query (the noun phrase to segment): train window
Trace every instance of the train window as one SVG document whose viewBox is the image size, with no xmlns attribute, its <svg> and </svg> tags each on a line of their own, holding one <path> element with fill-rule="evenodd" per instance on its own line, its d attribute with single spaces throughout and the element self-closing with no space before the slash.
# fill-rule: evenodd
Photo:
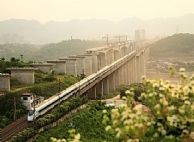
<svg viewBox="0 0 194 142">
<path fill-rule="evenodd" d="M 34 110 L 29 110 L 29 113 L 27 114 L 32 115 L 34 114 Z"/>
<path fill-rule="evenodd" d="M 23 100 L 28 100 L 28 97 L 23 97 Z"/>
</svg>

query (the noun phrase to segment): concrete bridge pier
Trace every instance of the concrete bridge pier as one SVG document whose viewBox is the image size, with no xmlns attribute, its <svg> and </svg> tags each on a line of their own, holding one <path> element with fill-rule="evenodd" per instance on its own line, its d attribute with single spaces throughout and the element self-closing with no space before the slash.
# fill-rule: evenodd
<svg viewBox="0 0 194 142">
<path fill-rule="evenodd" d="M 106 66 L 107 65 L 106 58 L 106 54 L 103 52 L 99 52 L 99 54 L 97 58 L 98 60 L 98 70 L 99 70 Z"/>
<path fill-rule="evenodd" d="M 137 68 L 136 75 L 136 83 L 139 82 L 140 70 L 141 66 L 140 68 L 140 55 L 137 55 L 136 58 L 136 62 L 137 60 L 136 65 L 136 70 Z"/>
<path fill-rule="evenodd" d="M 114 50 L 114 61 L 118 60 L 120 58 L 120 54 L 118 50 Z"/>
<path fill-rule="evenodd" d="M 138 71 L 137 64 L 137 57 L 135 55 L 133 65 L 134 67 L 134 71 L 133 69 L 134 73 L 133 71 L 134 75 L 134 83 L 137 83 L 137 75 Z"/>
<path fill-rule="evenodd" d="M 103 92 L 104 94 L 103 89 L 103 81 L 102 80 L 97 84 L 96 85 L 96 96 L 100 94 L 103 96 Z"/>
<path fill-rule="evenodd" d="M 76 62 L 77 75 L 84 74 L 85 66 L 84 58 L 86 58 L 84 56 L 74 55 L 70 56 L 67 57 L 71 58 L 76 58 L 77 59 Z"/>
<path fill-rule="evenodd" d="M 96 91 L 96 86 L 93 86 L 92 88 L 87 91 L 88 100 L 89 99 L 96 99 L 97 92 Z"/>
<path fill-rule="evenodd" d="M 98 71 L 98 57 L 97 59 L 98 54 L 97 53 L 93 53 L 92 56 L 92 73 L 94 73 Z"/>
<path fill-rule="evenodd" d="M 6 69 L 11 71 L 11 76 L 17 79 L 20 83 L 25 84 L 31 85 L 34 84 L 35 81 L 34 76 L 34 71 L 39 69 L 35 68 L 8 68 Z"/>
<path fill-rule="evenodd" d="M 129 77 L 128 75 L 129 79 L 129 86 L 133 81 L 132 68 L 132 59 L 130 59 L 128 63 L 129 73 Z"/>
<path fill-rule="evenodd" d="M 145 76 L 147 72 L 148 57 L 149 58 L 150 47 L 148 47 L 147 49 L 146 47 L 145 54 Z"/>
<path fill-rule="evenodd" d="M 124 83 L 123 78 L 124 78 L 123 75 L 123 68 L 122 65 L 119 69 L 118 67 L 118 75 L 119 81 L 119 85 L 123 85 L 123 81 Z"/>
<path fill-rule="evenodd" d="M 118 86 L 120 85 L 120 83 L 119 70 L 117 70 L 119 69 L 115 70 L 114 75 L 115 73 L 115 86 L 119 87 Z"/>
<path fill-rule="evenodd" d="M 113 73 L 109 75 L 109 90 L 110 92 L 114 90 L 115 90 L 115 74 Z"/>
<path fill-rule="evenodd" d="M 111 49 L 107 51 L 106 56 L 107 64 L 105 65 L 110 65 L 114 60 L 114 55 L 113 57 L 114 53 L 113 49 Z"/>
<path fill-rule="evenodd" d="M 90 54 L 84 54 L 85 58 L 85 68 L 84 73 L 87 77 L 88 76 L 92 74 L 92 55 Z"/>
<path fill-rule="evenodd" d="M 4 74 L 0 73 L 0 91 L 4 91 L 9 92 L 10 90 L 10 74 L 6 74 L 8 73 Z"/>
<path fill-rule="evenodd" d="M 130 59 L 127 63 L 127 85 L 130 85 L 131 83 L 131 61 Z"/>
<path fill-rule="evenodd" d="M 103 79 L 103 93 L 104 95 L 109 94 L 109 88 L 110 90 L 109 85 L 109 77 L 107 77 Z"/>
<path fill-rule="evenodd" d="M 133 74 L 133 59 L 130 59 L 130 84 L 132 84 L 134 79 L 132 78 L 134 77 Z"/>
<path fill-rule="evenodd" d="M 77 72 L 77 58 L 65 58 L 63 59 L 58 59 L 61 60 L 65 60 L 66 62 L 66 73 L 72 75 L 77 76 L 78 75 Z"/>
<path fill-rule="evenodd" d="M 123 66 L 123 73 L 124 85 L 127 85 L 128 76 L 127 71 L 127 64 L 126 62 Z"/>
<path fill-rule="evenodd" d="M 58 74 L 61 73 L 66 73 L 66 61 L 64 60 L 48 60 L 47 63 L 51 63 L 54 64 L 53 69 L 53 71 L 56 71 L 54 72 Z"/>
</svg>

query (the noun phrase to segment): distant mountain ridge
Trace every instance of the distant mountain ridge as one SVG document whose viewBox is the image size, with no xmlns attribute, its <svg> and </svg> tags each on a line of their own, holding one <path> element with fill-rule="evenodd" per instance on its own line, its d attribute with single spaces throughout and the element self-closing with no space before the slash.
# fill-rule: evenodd
<svg viewBox="0 0 194 142">
<path fill-rule="evenodd" d="M 158 18 L 147 20 L 142 20 L 136 17 L 127 18 L 122 20 L 118 22 L 114 22 L 106 19 L 90 19 L 84 20 L 74 19 L 70 21 L 65 22 L 50 21 L 44 24 L 42 24 L 35 20 L 13 19 L 2 21 L 0 21 L 0 36 L 4 34 L 17 34 L 20 36 L 24 36 L 24 39 L 30 43 L 43 43 L 58 42 L 64 40 L 71 39 L 71 35 L 73 38 L 86 39 L 101 39 L 104 35 L 108 34 L 111 36 L 120 34 L 122 35 L 124 34 L 129 35 L 129 39 L 134 39 L 134 34 L 136 29 L 145 29 L 146 33 L 146 37 L 150 38 L 154 36 L 167 36 L 175 34 L 176 32 L 183 33 L 189 33 L 194 34 L 194 14 L 185 14 L 187 15 L 176 17 L 172 17 L 164 19 L 165 18 Z"/>
</svg>

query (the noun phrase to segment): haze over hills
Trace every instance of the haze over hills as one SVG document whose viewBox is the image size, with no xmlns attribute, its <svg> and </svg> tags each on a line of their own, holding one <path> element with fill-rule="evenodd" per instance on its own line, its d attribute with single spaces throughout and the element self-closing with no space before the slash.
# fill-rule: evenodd
<svg viewBox="0 0 194 142">
<path fill-rule="evenodd" d="M 127 18 L 122 20 L 118 22 L 114 22 L 106 19 L 92 19 L 82 20 L 76 19 L 66 22 L 51 21 L 43 24 L 35 20 L 13 19 L 2 21 L 0 21 L 0 37 L 4 34 L 17 34 L 24 37 L 25 42 L 32 43 L 43 43 L 58 42 L 64 40 L 70 39 L 72 35 L 73 38 L 86 39 L 101 39 L 104 35 L 108 34 L 111 36 L 121 34 L 121 35 L 125 34 L 129 36 L 129 39 L 134 39 L 134 34 L 136 29 L 145 29 L 147 38 L 151 38 L 154 36 L 158 36 L 162 37 L 172 35 L 177 32 L 182 33 L 189 33 L 194 34 L 194 14 L 188 14 L 178 17 L 172 17 L 164 19 L 165 18 L 158 18 L 147 20 L 142 20 L 136 17 Z"/>
</svg>

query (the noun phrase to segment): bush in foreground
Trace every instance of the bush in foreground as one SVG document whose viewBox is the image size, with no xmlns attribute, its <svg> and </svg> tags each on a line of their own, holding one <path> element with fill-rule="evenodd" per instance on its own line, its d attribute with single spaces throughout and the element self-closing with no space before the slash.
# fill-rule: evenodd
<svg viewBox="0 0 194 142">
<path fill-rule="evenodd" d="M 104 109 L 103 123 L 107 125 L 105 129 L 107 131 L 110 133 L 121 142 L 137 142 L 141 141 L 143 142 L 148 141 L 167 142 L 175 142 L 184 141 L 185 139 L 189 139 L 194 142 L 194 131 L 193 133 L 194 125 L 194 76 L 187 77 L 184 69 L 179 69 L 179 84 L 172 84 L 168 81 L 164 81 L 160 79 L 156 80 L 151 80 L 143 78 L 145 85 L 148 89 L 138 97 L 141 101 L 142 99 L 146 105 L 146 106 L 139 103 L 134 100 L 134 94 L 133 89 L 126 91 L 127 96 L 123 98 L 125 102 L 118 108 L 114 108 L 111 112 L 111 116 L 107 115 L 107 113 Z M 79 139 L 75 140 L 71 140 L 71 142 L 78 142 Z M 147 109 L 147 111 L 144 110 Z"/>
</svg>

